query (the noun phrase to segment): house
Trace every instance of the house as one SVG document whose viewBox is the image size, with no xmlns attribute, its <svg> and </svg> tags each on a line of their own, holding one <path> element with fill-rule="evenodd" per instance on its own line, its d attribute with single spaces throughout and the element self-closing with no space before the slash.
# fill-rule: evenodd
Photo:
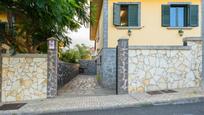
<svg viewBox="0 0 204 115">
<path fill-rule="evenodd" d="M 100 82 L 102 86 L 113 89 L 118 88 L 118 81 L 120 74 L 118 62 L 118 58 L 117 46 L 119 45 L 120 39 L 128 41 L 128 59 L 127 64 L 128 66 L 126 79 L 128 80 L 125 90 L 128 90 L 129 93 L 166 89 L 182 88 L 187 87 L 198 87 L 201 85 L 202 57 L 202 38 L 201 40 L 202 32 L 202 0 L 92 0 L 91 3 L 96 5 L 96 23 L 90 27 L 90 40 L 95 41 L 95 48 L 97 52 L 97 75 L 100 76 Z M 155 56 L 151 57 L 151 52 Z M 197 47 L 197 50 L 192 48 Z M 172 56 L 174 52 L 175 56 Z M 198 57 L 192 57 L 196 55 Z M 171 64 L 175 62 L 175 65 Z"/>
</svg>

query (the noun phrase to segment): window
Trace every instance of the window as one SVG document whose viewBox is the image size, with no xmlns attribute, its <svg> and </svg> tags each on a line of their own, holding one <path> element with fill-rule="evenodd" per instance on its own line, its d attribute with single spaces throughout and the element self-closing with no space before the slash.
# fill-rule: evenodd
<svg viewBox="0 0 204 115">
<path fill-rule="evenodd" d="M 165 27 L 197 27 L 198 25 L 198 5 L 194 5 L 180 4 L 181 5 L 177 4 L 173 4 L 171 5 L 162 5 L 162 26 Z"/>
<path fill-rule="evenodd" d="M 170 26 L 173 27 L 184 27 L 188 26 L 187 21 L 188 23 L 188 19 L 187 16 L 188 18 L 187 14 L 188 16 L 187 11 L 187 7 L 185 6 L 174 6 L 170 7 Z"/>
<path fill-rule="evenodd" d="M 114 25 L 117 26 L 139 26 L 139 4 L 133 3 L 128 4 L 126 3 L 114 3 L 113 16 L 114 19 L 113 20 Z"/>
<path fill-rule="evenodd" d="M 122 5 L 120 11 L 120 21 L 121 19 L 120 25 L 123 26 L 128 26 L 128 5 Z"/>
</svg>

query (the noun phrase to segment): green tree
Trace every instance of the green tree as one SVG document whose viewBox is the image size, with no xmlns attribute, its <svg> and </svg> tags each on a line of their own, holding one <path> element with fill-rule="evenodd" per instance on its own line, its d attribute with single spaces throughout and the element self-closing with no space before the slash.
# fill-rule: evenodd
<svg viewBox="0 0 204 115">
<path fill-rule="evenodd" d="M 9 27 L 7 32 L 1 33 L 4 37 L 4 43 L 8 44 L 8 45 L 13 46 L 18 50 L 22 52 L 37 53 L 40 46 L 46 43 L 48 37 L 55 37 L 64 42 L 65 45 L 69 45 L 71 40 L 68 36 L 67 30 L 74 31 L 81 27 L 83 25 L 87 26 L 89 22 L 93 23 L 94 18 L 90 18 L 88 0 L 0 0 L 0 10 L 5 11 L 8 15 L 8 27 Z"/>
<path fill-rule="evenodd" d="M 90 48 L 84 44 L 79 45 L 78 43 L 76 46 L 76 47 L 80 55 L 80 59 L 91 59 L 91 55 Z"/>
<path fill-rule="evenodd" d="M 90 48 L 87 46 L 83 44 L 79 45 L 78 43 L 74 48 L 70 49 L 69 50 L 65 52 L 61 52 L 60 57 L 59 55 L 60 59 L 60 60 L 71 63 L 78 63 L 80 59 L 84 59 L 86 60 L 91 59 L 91 55 Z"/>
</svg>

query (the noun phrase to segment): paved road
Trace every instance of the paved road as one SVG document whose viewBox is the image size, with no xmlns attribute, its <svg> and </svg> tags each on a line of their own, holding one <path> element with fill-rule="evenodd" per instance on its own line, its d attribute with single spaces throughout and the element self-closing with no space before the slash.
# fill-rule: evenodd
<svg viewBox="0 0 204 115">
<path fill-rule="evenodd" d="M 174 105 L 156 106 L 148 106 L 144 107 L 130 108 L 116 109 L 106 110 L 90 111 L 74 112 L 64 113 L 60 113 L 50 114 L 49 112 L 49 115 L 204 115 L 204 103 L 195 103 L 197 104 L 192 104 L 178 105 Z"/>
</svg>

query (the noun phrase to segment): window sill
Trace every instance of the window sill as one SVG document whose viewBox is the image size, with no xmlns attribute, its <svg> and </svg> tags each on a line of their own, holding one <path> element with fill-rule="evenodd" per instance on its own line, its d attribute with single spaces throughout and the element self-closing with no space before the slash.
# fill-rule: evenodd
<svg viewBox="0 0 204 115">
<path fill-rule="evenodd" d="M 126 27 L 116 26 L 117 29 L 142 29 L 143 27 L 142 26 L 134 27 Z"/>
<path fill-rule="evenodd" d="M 172 30 L 170 29 L 175 30 L 173 29 L 177 30 L 181 30 L 179 29 L 186 30 L 190 30 L 194 28 L 192 27 L 167 27 L 167 29 L 168 29 Z"/>
</svg>

